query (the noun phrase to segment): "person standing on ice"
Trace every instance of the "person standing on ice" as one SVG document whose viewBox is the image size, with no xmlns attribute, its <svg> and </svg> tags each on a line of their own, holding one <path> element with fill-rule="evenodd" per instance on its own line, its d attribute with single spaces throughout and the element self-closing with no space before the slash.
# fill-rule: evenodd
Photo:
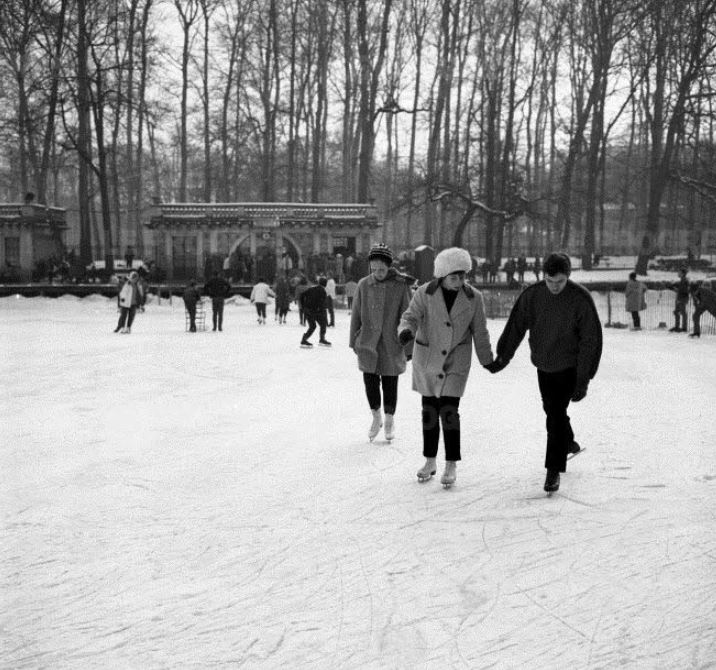
<svg viewBox="0 0 716 670">
<path fill-rule="evenodd" d="M 257 319 L 259 324 L 266 324 L 266 306 L 269 297 L 275 297 L 273 290 L 265 282 L 263 278 L 259 278 L 257 283 L 252 289 L 250 297 L 250 302 L 255 305 L 257 313 Z"/>
<path fill-rule="evenodd" d="M 579 453 L 580 447 L 575 440 L 567 410 L 570 402 L 580 402 L 587 394 L 588 385 L 597 372 L 602 352 L 602 328 L 594 302 L 587 289 L 569 279 L 571 268 L 570 258 L 564 253 L 552 253 L 545 259 L 543 267 L 545 279 L 526 288 L 515 303 L 497 345 L 497 359 L 488 369 L 493 373 L 498 372 L 509 364 L 528 329 L 532 363 L 537 368 L 538 384 L 546 417 L 547 441 L 545 464 L 547 471 L 544 490 L 551 493 L 559 489 L 560 473 L 565 472 L 568 453 Z"/>
<path fill-rule="evenodd" d="M 687 269 L 682 267 L 679 271 L 679 280 L 674 284 L 667 284 L 667 288 L 676 292 L 674 312 L 675 320 L 675 326 L 668 330 L 671 332 L 688 332 L 687 310 L 686 312 L 689 299 L 689 283 L 687 277 Z"/>
<path fill-rule="evenodd" d="M 371 441 L 375 438 L 383 425 L 382 409 L 385 415 L 384 435 L 388 441 L 394 438 L 394 417 L 397 405 L 398 377 L 406 369 L 406 355 L 397 335 L 401 316 L 409 305 L 411 294 L 408 280 L 392 267 L 393 255 L 389 247 L 381 243 L 372 247 L 368 256 L 370 274 L 358 282 L 352 304 L 349 337 L 349 346 L 357 356 L 359 370 L 363 373 L 363 379 L 366 396 L 372 415 L 368 436 Z"/>
<path fill-rule="evenodd" d="M 413 389 L 422 395 L 422 422 L 424 466 L 416 473 L 420 481 L 427 481 L 435 473 L 441 423 L 445 450 L 445 469 L 440 482 L 447 488 L 456 481 L 456 463 L 461 460 L 461 440 L 459 407 L 471 366 L 473 345 L 480 365 L 489 366 L 494 359 L 487 326 L 483 295 L 464 280 L 472 268 L 471 255 L 464 249 L 453 247 L 441 251 L 434 259 L 434 280 L 419 287 L 413 297 L 399 324 L 399 340 L 404 346 L 414 339 L 413 360 Z"/>
<path fill-rule="evenodd" d="M 231 294 L 231 285 L 224 277 L 220 275 L 219 271 L 215 270 L 212 275 L 211 279 L 204 285 L 204 292 L 211 298 L 212 304 L 212 319 L 213 331 L 222 331 L 223 325 L 223 317 L 225 301 Z"/>
<path fill-rule="evenodd" d="M 637 280 L 637 276 L 636 272 L 631 272 L 625 288 L 625 310 L 631 314 L 633 322 L 633 331 L 641 330 L 640 320 L 640 316 L 639 312 L 646 309 L 645 295 L 648 289 L 645 284 Z"/>
<path fill-rule="evenodd" d="M 120 313 L 119 321 L 114 332 L 121 332 L 125 334 L 131 333 L 131 327 L 133 323 L 137 309 L 142 300 L 142 294 L 139 285 L 139 275 L 133 271 L 120 290 L 118 298 Z"/>
<path fill-rule="evenodd" d="M 693 318 L 693 332 L 688 336 L 692 338 L 699 337 L 701 333 L 700 324 L 701 315 L 705 312 L 709 312 L 712 316 L 716 317 L 716 294 L 711 288 L 713 283 L 707 279 L 702 281 L 701 285 L 692 292 L 695 307 Z"/>
<path fill-rule="evenodd" d="M 183 293 L 183 299 L 186 310 L 189 316 L 190 325 L 189 332 L 197 332 L 196 321 L 197 305 L 201 299 L 201 295 L 197 286 L 197 281 L 192 278 Z"/>
</svg>

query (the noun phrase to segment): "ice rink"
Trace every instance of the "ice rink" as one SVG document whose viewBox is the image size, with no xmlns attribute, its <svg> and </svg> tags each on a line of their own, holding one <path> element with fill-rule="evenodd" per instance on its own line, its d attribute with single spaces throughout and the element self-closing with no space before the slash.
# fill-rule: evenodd
<svg viewBox="0 0 716 670">
<path fill-rule="evenodd" d="M 444 491 L 437 478 L 420 485 L 414 474 L 421 465 L 420 396 L 411 390 L 410 369 L 400 379 L 396 440 L 368 442 L 369 411 L 353 353 L 347 347 L 349 314 L 339 310 L 330 348 L 299 349 L 302 330 L 294 307 L 287 325 L 257 325 L 252 306 L 239 299 L 226 306 L 224 333 L 185 333 L 182 301 L 152 303 L 136 319 L 131 335 L 115 334 L 116 300 L 64 298 L 0 299 L 1 426 L 0 668 L 256 668 L 377 669 L 390 668 L 659 669 L 716 668 L 716 335 L 695 340 L 667 332 L 605 329 L 603 362 L 586 399 L 569 410 L 577 439 L 587 450 L 570 463 L 559 492 L 549 499 L 543 494 L 544 420 L 526 341 L 509 367 L 493 377 L 475 361 L 461 409 L 464 454 L 453 489 Z M 495 319 L 488 323 L 494 347 L 505 321 Z"/>
</svg>

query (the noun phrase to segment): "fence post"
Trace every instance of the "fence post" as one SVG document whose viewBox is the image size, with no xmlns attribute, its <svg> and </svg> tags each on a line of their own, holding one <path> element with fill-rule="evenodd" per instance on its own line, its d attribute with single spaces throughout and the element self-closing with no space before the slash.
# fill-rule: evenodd
<svg viewBox="0 0 716 670">
<path fill-rule="evenodd" d="M 612 316 L 611 293 L 611 289 L 607 289 L 607 298 L 608 318 L 607 322 L 605 325 L 609 327 L 611 327 L 612 323 Z"/>
</svg>

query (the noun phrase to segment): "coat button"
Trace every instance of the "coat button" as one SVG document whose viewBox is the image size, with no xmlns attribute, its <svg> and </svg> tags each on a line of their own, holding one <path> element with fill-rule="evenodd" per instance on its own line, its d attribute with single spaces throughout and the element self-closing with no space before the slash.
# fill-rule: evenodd
<svg viewBox="0 0 716 670">
<path fill-rule="evenodd" d="M 451 326 L 451 323 L 450 322 L 446 322 L 445 325 L 449 327 Z"/>
<path fill-rule="evenodd" d="M 446 350 L 442 350 L 442 355 L 447 355 L 447 351 Z"/>
<path fill-rule="evenodd" d="M 439 379 L 443 379 L 444 378 L 444 374 L 440 373 L 438 376 Z"/>
</svg>

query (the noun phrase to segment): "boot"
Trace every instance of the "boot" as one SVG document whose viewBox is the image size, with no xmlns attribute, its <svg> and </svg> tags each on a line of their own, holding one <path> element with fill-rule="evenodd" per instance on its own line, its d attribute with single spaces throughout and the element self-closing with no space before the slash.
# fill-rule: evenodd
<svg viewBox="0 0 716 670">
<path fill-rule="evenodd" d="M 548 469 L 544 486 L 544 490 L 549 493 L 555 492 L 559 489 L 560 481 L 560 472 L 556 469 Z"/>
<path fill-rule="evenodd" d="M 394 415 L 386 413 L 385 416 L 385 421 L 384 430 L 385 438 L 389 441 L 394 439 Z"/>
<path fill-rule="evenodd" d="M 449 488 L 455 483 L 456 479 L 456 461 L 446 461 L 445 465 L 445 469 L 443 474 L 441 478 L 441 483 L 445 488 Z"/>
<path fill-rule="evenodd" d="M 700 338 L 700 332 L 694 332 L 689 335 L 690 338 Z"/>
<path fill-rule="evenodd" d="M 370 441 L 372 442 L 377 435 L 379 431 L 382 426 L 382 420 L 380 408 L 375 410 L 371 410 L 373 416 L 372 423 L 369 430 L 368 435 Z"/>
<path fill-rule="evenodd" d="M 424 465 L 417 473 L 417 477 L 419 481 L 423 482 L 429 480 L 436 472 L 436 458 L 426 458 L 426 461 Z"/>
</svg>

